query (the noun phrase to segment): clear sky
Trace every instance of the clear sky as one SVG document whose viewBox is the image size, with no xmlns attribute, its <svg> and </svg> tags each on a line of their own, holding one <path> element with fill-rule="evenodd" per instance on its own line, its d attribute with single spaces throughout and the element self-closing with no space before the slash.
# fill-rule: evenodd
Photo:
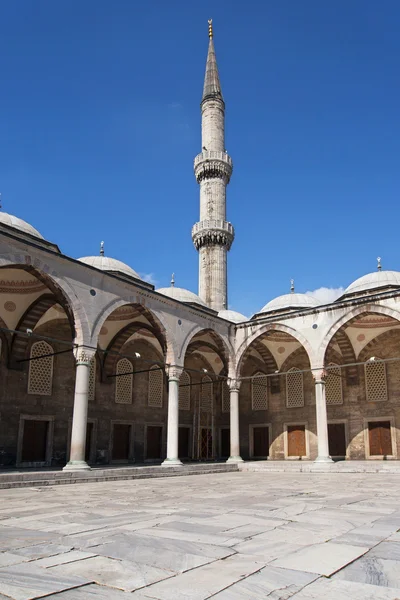
<svg viewBox="0 0 400 600">
<path fill-rule="evenodd" d="M 189 234 L 199 215 L 199 191 L 193 173 L 193 158 L 200 150 L 200 102 L 208 42 L 207 19 L 213 17 L 217 58 L 226 106 L 226 146 L 234 162 L 234 172 L 228 190 L 228 218 L 235 226 L 236 238 L 229 256 L 229 305 L 249 316 L 274 297 L 289 291 L 291 276 L 296 280 L 296 291 L 346 287 L 352 280 L 376 268 L 376 256 L 381 255 L 383 268 L 400 270 L 399 237 L 400 145 L 400 0 L 303 0 L 229 0 L 193 2 L 186 0 L 15 0 L 0 3 L 1 75 L 0 118 L 0 187 L 4 210 L 27 220 L 66 254 L 76 257 L 98 253 L 100 241 L 104 239 L 106 254 L 124 261 L 160 286 L 167 285 L 174 270 L 177 285 L 197 291 L 198 259 Z"/>
</svg>

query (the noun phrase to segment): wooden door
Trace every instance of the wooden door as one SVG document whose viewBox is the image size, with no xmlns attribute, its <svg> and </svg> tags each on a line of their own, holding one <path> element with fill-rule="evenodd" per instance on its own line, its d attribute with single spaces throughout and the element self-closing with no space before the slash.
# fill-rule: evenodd
<svg viewBox="0 0 400 600">
<path fill-rule="evenodd" d="M 228 428 L 222 428 L 221 431 L 221 444 L 220 453 L 221 457 L 226 458 L 230 457 L 230 429 Z"/>
<path fill-rule="evenodd" d="M 345 427 L 345 423 L 333 423 L 328 425 L 328 430 L 329 452 L 331 456 L 338 457 L 342 457 L 346 456 L 346 448 Z"/>
<path fill-rule="evenodd" d="M 253 428 L 253 457 L 265 457 L 269 456 L 269 428 L 264 426 L 258 426 Z"/>
<path fill-rule="evenodd" d="M 373 456 L 385 456 L 392 455 L 393 451 L 392 450 L 391 429 L 389 421 L 381 421 L 368 423 L 370 455 Z"/>
<path fill-rule="evenodd" d="M 189 427 L 179 427 L 178 436 L 178 458 L 189 458 L 189 437 L 190 431 Z"/>
<path fill-rule="evenodd" d="M 213 459 L 212 452 L 213 441 L 212 438 L 212 429 L 204 427 L 201 430 L 201 454 L 200 452 L 201 459 Z"/>
<path fill-rule="evenodd" d="M 48 437 L 49 422 L 44 420 L 24 420 L 23 439 L 22 447 L 21 462 L 46 462 L 46 453 Z"/>
<path fill-rule="evenodd" d="M 162 433 L 162 426 L 147 426 L 147 446 L 146 459 L 161 459 Z"/>
<path fill-rule="evenodd" d="M 126 461 L 129 459 L 130 449 L 130 441 L 131 425 L 127 424 L 114 424 L 113 433 L 113 441 L 112 456 L 112 460 L 117 461 Z"/>
<path fill-rule="evenodd" d="M 288 451 L 288 456 L 305 456 L 306 454 L 305 425 L 291 425 L 287 427 Z"/>
<path fill-rule="evenodd" d="M 87 426 L 86 438 L 85 455 L 85 461 L 88 462 L 91 460 L 91 452 L 93 436 L 93 423 L 88 421 Z"/>
</svg>

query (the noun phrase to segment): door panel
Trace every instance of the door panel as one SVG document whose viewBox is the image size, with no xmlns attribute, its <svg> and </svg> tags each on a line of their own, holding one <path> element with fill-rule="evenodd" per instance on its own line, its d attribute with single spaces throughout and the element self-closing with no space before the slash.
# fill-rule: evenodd
<svg viewBox="0 0 400 600">
<path fill-rule="evenodd" d="M 288 447 L 288 456 L 305 456 L 306 454 L 305 425 L 291 425 L 287 427 Z"/>
<path fill-rule="evenodd" d="M 256 459 L 256 457 L 264 457 L 269 456 L 269 428 L 264 426 L 258 427 L 253 427 L 253 455 Z"/>
<path fill-rule="evenodd" d="M 370 454 L 372 456 L 383 456 L 392 455 L 393 452 L 392 447 L 390 421 L 381 421 L 379 422 L 372 422 L 368 423 Z"/>
<path fill-rule="evenodd" d="M 114 424 L 113 433 L 113 441 L 112 456 L 112 460 L 121 460 L 125 461 L 129 459 L 130 449 L 130 441 L 131 425 L 127 424 Z"/>
<path fill-rule="evenodd" d="M 45 462 L 46 460 L 47 437 L 48 437 L 49 422 L 42 420 L 24 420 L 23 438 L 22 449 L 21 462 Z"/>
<path fill-rule="evenodd" d="M 228 458 L 230 455 L 230 429 L 228 428 L 222 428 L 221 431 L 221 450 L 220 454 L 222 458 Z"/>
<path fill-rule="evenodd" d="M 190 431 L 189 427 L 179 427 L 178 438 L 178 458 L 189 458 L 189 437 Z"/>
<path fill-rule="evenodd" d="M 345 456 L 346 454 L 345 423 L 333 423 L 328 425 L 328 432 L 329 448 L 329 452 L 331 456 Z"/>
<path fill-rule="evenodd" d="M 147 446 L 146 459 L 161 459 L 162 430 L 162 426 L 147 426 Z"/>
</svg>

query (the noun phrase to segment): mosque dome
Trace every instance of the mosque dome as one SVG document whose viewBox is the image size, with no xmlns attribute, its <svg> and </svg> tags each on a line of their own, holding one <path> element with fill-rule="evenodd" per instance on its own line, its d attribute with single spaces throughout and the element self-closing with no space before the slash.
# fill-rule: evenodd
<svg viewBox="0 0 400 600">
<path fill-rule="evenodd" d="M 4 212 L 0 212 L 0 223 L 4 223 L 4 224 L 19 230 L 23 232 L 23 233 L 27 233 L 37 238 L 44 239 L 42 235 L 32 226 L 28 223 L 21 219 L 17 217 Z"/>
<path fill-rule="evenodd" d="M 393 287 L 400 288 L 400 272 L 383 270 L 380 269 L 380 261 L 378 261 L 378 271 L 367 274 L 357 279 L 346 288 L 342 297 L 349 295 L 362 293 L 381 288 Z"/>
<path fill-rule="evenodd" d="M 119 260 L 104 256 L 104 242 L 101 243 L 100 255 L 96 256 L 90 256 L 79 258 L 78 260 L 83 263 L 96 268 L 103 271 L 108 272 L 114 272 L 133 277 L 137 279 L 141 279 L 137 272 L 132 269 L 131 267 Z"/>
<path fill-rule="evenodd" d="M 232 322 L 237 323 L 248 321 L 248 318 L 240 313 L 232 310 L 223 310 L 219 311 L 218 316 L 224 319 Z"/>
<path fill-rule="evenodd" d="M 175 287 L 174 273 L 173 273 L 170 287 L 160 288 L 155 291 L 159 293 L 184 303 L 192 304 L 193 303 L 203 306 L 207 306 L 199 296 L 192 292 L 183 288 Z"/>
</svg>

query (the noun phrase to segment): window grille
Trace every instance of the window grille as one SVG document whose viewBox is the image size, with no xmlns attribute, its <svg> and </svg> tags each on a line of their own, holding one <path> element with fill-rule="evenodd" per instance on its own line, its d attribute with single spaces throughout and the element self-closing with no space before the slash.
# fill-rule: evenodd
<svg viewBox="0 0 400 600">
<path fill-rule="evenodd" d="M 325 382 L 326 400 L 326 405 L 336 405 L 343 404 L 342 385 L 341 368 L 335 363 L 330 363 Z"/>
<path fill-rule="evenodd" d="M 191 382 L 190 375 L 185 371 L 183 371 L 180 377 L 179 400 L 179 410 L 190 410 Z"/>
<path fill-rule="evenodd" d="M 387 401 L 387 390 L 386 367 L 385 363 L 377 359 L 373 362 L 369 362 L 365 364 L 366 393 L 368 401 Z"/>
<path fill-rule="evenodd" d="M 202 379 L 201 392 L 201 411 L 211 412 L 212 410 L 213 387 L 212 380 L 208 375 L 204 375 Z"/>
<path fill-rule="evenodd" d="M 132 376 L 133 367 L 132 363 L 128 359 L 124 358 L 117 362 L 116 370 L 116 374 L 120 375 L 114 379 L 116 379 L 115 396 L 115 402 L 123 404 L 132 404 L 132 392 L 133 374 Z"/>
<path fill-rule="evenodd" d="M 268 406 L 268 377 L 261 372 L 257 372 L 252 380 L 252 410 L 267 410 Z"/>
<path fill-rule="evenodd" d="M 222 392 L 222 412 L 225 413 L 229 413 L 230 411 L 230 390 L 226 380 L 222 380 L 221 384 Z"/>
<path fill-rule="evenodd" d="M 148 406 L 161 408 L 163 403 L 163 372 L 161 368 L 156 365 L 154 365 L 149 372 L 148 385 Z"/>
<path fill-rule="evenodd" d="M 88 397 L 89 401 L 93 401 L 95 400 L 95 396 L 96 374 L 96 360 L 95 355 L 91 360 L 90 366 L 89 377 L 89 386 Z"/>
<path fill-rule="evenodd" d="M 35 358 L 37 360 L 31 360 L 29 364 L 28 390 L 28 394 L 34 394 L 50 396 L 52 393 L 53 367 L 54 356 L 48 356 L 41 358 L 36 358 L 40 356 L 51 354 L 55 351 L 53 349 L 46 341 L 39 341 L 32 344 L 30 354 L 30 359 Z"/>
<path fill-rule="evenodd" d="M 286 402 L 287 408 L 302 407 L 304 406 L 303 378 L 302 372 L 299 369 L 295 368 L 290 369 L 286 376 Z"/>
</svg>

